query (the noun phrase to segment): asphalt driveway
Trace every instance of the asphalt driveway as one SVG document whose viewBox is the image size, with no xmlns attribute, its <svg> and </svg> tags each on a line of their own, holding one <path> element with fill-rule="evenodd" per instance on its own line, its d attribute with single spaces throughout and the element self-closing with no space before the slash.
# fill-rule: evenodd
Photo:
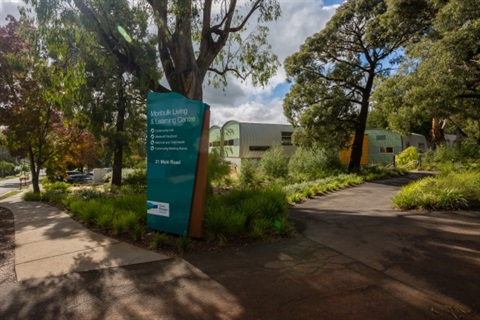
<svg viewBox="0 0 480 320">
<path fill-rule="evenodd" d="M 411 176 L 361 185 L 311 200 L 292 208 L 290 214 L 302 231 L 296 238 L 278 242 L 225 249 L 221 251 L 186 255 L 181 258 L 169 258 L 141 264 L 134 264 L 0 284 L 0 319 L 265 319 L 387 319 L 391 320 L 420 319 L 480 319 L 480 219 L 478 213 L 417 213 L 397 212 L 392 209 L 389 198 L 398 190 L 400 185 L 415 177 Z"/>
</svg>

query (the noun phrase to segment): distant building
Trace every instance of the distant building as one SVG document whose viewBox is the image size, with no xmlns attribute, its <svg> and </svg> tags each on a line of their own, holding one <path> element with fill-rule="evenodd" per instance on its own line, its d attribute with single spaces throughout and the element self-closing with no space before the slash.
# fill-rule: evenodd
<svg viewBox="0 0 480 320">
<path fill-rule="evenodd" d="M 218 126 L 212 126 L 210 129 L 210 135 L 209 150 L 219 147 L 223 145 L 226 160 L 239 165 L 242 159 L 260 159 L 266 151 L 276 144 L 283 146 L 286 155 L 291 157 L 297 148 L 292 144 L 292 136 L 294 129 L 291 125 L 285 124 L 275 124 L 257 123 L 241 122 L 232 120 L 225 123 L 221 128 Z"/>
<path fill-rule="evenodd" d="M 292 144 L 292 135 L 294 131 L 293 127 L 287 124 L 269 124 L 242 122 L 232 120 L 225 123 L 222 127 L 218 126 L 211 126 L 209 136 L 209 150 L 223 146 L 224 157 L 233 164 L 240 165 L 242 159 L 260 159 L 266 151 L 276 144 L 283 146 L 286 155 L 291 157 L 297 148 Z M 380 129 L 370 129 L 365 131 L 362 155 L 361 164 L 365 165 L 374 163 L 379 164 L 386 164 L 394 162 L 394 156 L 398 154 L 408 147 L 413 146 L 420 152 L 425 152 L 427 148 L 427 143 L 426 139 L 423 135 L 412 133 L 406 136 L 402 136 L 399 132 Z M 346 165 L 350 162 L 351 148 L 340 151 L 339 156 L 342 164 Z"/>
</svg>

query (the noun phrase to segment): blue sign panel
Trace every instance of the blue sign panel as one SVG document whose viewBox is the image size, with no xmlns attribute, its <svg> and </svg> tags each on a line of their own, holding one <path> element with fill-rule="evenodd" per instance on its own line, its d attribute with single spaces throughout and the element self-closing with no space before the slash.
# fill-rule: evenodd
<svg viewBox="0 0 480 320">
<path fill-rule="evenodd" d="M 190 100 L 177 93 L 152 93 L 148 93 L 147 106 L 147 223 L 149 228 L 175 234 L 185 234 L 188 230 L 197 165 L 204 112 L 209 109 L 209 106 L 199 101 Z"/>
</svg>

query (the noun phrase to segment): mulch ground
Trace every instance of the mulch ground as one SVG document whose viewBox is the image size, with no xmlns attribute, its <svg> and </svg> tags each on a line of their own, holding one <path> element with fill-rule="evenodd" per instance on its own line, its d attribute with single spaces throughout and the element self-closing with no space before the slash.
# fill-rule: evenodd
<svg viewBox="0 0 480 320">
<path fill-rule="evenodd" d="M 14 265 L 15 232 L 14 225 L 14 217 L 11 211 L 4 208 L 0 207 L 0 285 L 16 281 L 16 277 Z"/>
</svg>

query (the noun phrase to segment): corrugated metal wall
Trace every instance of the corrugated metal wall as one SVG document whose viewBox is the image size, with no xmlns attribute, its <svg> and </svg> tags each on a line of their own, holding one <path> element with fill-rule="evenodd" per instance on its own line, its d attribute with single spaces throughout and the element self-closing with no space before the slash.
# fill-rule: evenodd
<svg viewBox="0 0 480 320">
<path fill-rule="evenodd" d="M 400 133 L 393 131 L 384 130 L 378 129 L 370 129 L 365 131 L 369 138 L 369 163 L 392 163 L 395 155 L 399 154 L 402 150 L 402 139 Z M 387 148 L 393 148 L 392 152 L 386 152 Z"/>
<path fill-rule="evenodd" d="M 365 134 L 364 137 L 363 141 L 362 150 L 361 165 L 367 165 L 369 162 L 369 144 L 368 135 Z M 341 164 L 346 166 L 350 163 L 351 151 L 351 147 L 350 147 L 349 148 L 341 150 L 339 153 L 340 160 Z M 352 138 L 350 142 L 350 146 L 354 143 L 353 142 L 354 138 L 352 135 Z"/>
</svg>

